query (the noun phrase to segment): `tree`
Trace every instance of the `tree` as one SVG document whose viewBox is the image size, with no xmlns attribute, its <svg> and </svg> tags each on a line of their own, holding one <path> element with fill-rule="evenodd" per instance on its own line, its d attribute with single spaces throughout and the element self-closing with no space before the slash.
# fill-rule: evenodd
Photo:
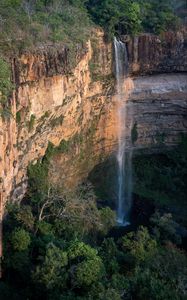
<svg viewBox="0 0 187 300">
<path fill-rule="evenodd" d="M 172 299 L 177 300 L 186 298 L 186 291 L 185 287 L 187 283 L 187 259 L 184 253 L 179 250 L 170 244 L 169 246 L 158 249 L 157 253 L 150 259 L 144 262 L 144 265 L 136 266 L 135 272 L 134 276 L 132 280 L 133 292 L 135 299 L 140 299 L 167 300 Z"/>
<path fill-rule="evenodd" d="M 175 14 L 173 7 L 173 1 L 171 0 L 161 0 L 157 1 L 151 0 L 139 0 L 141 9 L 142 21 L 143 28 L 147 31 L 148 31 L 156 33 L 160 33 L 167 30 L 176 29 L 179 23 L 179 19 L 178 18 Z"/>
<path fill-rule="evenodd" d="M 181 238 L 177 231 L 178 231 L 179 227 L 179 225 L 172 219 L 172 215 L 170 213 L 164 214 L 161 216 L 159 212 L 157 210 L 153 216 L 152 216 L 150 220 L 153 225 L 154 225 L 153 230 L 153 232 L 158 241 L 164 242 L 165 243 L 169 241 L 170 241 L 176 244 L 180 244 L 181 242 Z"/>
<path fill-rule="evenodd" d="M 70 268 L 72 284 L 79 287 L 84 288 L 89 286 L 96 282 L 102 275 L 102 269 L 103 267 L 101 259 L 98 255 L 98 253 L 95 249 L 90 247 L 90 246 L 85 244 L 82 242 L 74 241 L 76 242 L 72 242 L 68 250 L 68 257 L 70 261 L 71 269 Z"/>
<path fill-rule="evenodd" d="M 134 34 L 139 32 L 141 28 L 140 9 L 139 4 L 135 2 L 128 0 L 119 0 L 115 1 L 111 0 L 100 0 L 94 1 L 90 0 L 88 3 L 88 9 L 92 16 L 94 21 L 100 25 L 104 27 L 110 36 L 114 35 L 115 33 L 122 34 L 132 33 Z"/>
<path fill-rule="evenodd" d="M 12 233 L 11 239 L 12 247 L 13 245 L 14 250 L 21 251 L 26 250 L 30 244 L 31 241 L 30 236 L 28 232 L 21 228 L 16 228 Z"/>
<path fill-rule="evenodd" d="M 39 266 L 37 266 L 36 270 L 33 274 L 33 279 L 37 282 L 42 283 L 47 289 L 60 288 L 65 287 L 66 285 L 67 277 L 67 273 L 66 268 L 68 264 L 68 260 L 67 253 L 57 247 L 53 244 L 49 244 L 47 248 L 46 254 L 44 258 L 43 263 Z"/>
<path fill-rule="evenodd" d="M 151 257 L 156 253 L 157 249 L 157 242 L 150 235 L 147 228 L 140 226 L 140 227 L 136 233 L 131 232 L 122 238 L 122 246 L 125 251 L 129 251 L 132 256 L 135 260 L 137 264 L 144 262 L 147 258 Z"/>
<path fill-rule="evenodd" d="M 153 0 L 138 0 L 134 1 L 128 0 L 118 0 L 114 1 L 110 0 L 89 0 L 87 6 L 89 11 L 94 21 L 101 26 L 105 28 L 106 32 L 111 36 L 115 34 L 136 34 L 142 30 L 149 31 L 156 33 L 159 33 L 166 30 L 175 29 L 178 24 L 178 19 L 175 14 L 173 7 L 173 0 L 161 0 L 157 1 Z"/>
</svg>

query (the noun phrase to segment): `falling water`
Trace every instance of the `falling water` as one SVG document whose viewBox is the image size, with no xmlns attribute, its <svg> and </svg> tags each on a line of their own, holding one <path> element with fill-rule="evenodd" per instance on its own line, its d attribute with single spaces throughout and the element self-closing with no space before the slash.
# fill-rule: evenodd
<svg viewBox="0 0 187 300">
<path fill-rule="evenodd" d="M 129 224 L 129 214 L 131 206 L 132 190 L 132 168 L 131 164 L 132 160 L 132 151 L 126 151 L 127 124 L 127 97 L 124 86 L 126 78 L 128 74 L 128 58 L 127 53 L 126 44 L 114 38 L 115 55 L 116 73 L 117 89 L 117 93 L 116 95 L 118 107 L 118 143 L 117 160 L 118 172 L 117 176 L 118 184 L 117 198 L 118 196 L 117 215 L 117 223 L 124 226 Z"/>
</svg>

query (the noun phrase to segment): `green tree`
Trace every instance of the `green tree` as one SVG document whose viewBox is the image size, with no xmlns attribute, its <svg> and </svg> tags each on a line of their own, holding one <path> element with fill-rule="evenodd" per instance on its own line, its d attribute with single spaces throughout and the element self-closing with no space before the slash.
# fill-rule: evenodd
<svg viewBox="0 0 187 300">
<path fill-rule="evenodd" d="M 88 3 L 88 8 L 95 22 L 104 27 L 110 36 L 114 35 L 116 33 L 123 34 L 132 33 L 134 34 L 139 32 L 141 28 L 140 9 L 139 4 L 135 2 L 128 0 L 119 0 L 115 1 L 109 0 L 100 1 L 102 0 L 92 1 L 90 0 Z"/>
<path fill-rule="evenodd" d="M 101 258 L 98 256 L 98 252 L 93 248 L 88 245 L 84 244 L 83 242 L 75 241 L 76 242 L 72 242 L 68 250 L 68 257 L 70 261 L 71 269 L 73 270 L 71 273 L 71 278 L 73 285 L 84 288 L 89 286 L 95 282 L 97 282 L 102 275 L 102 270 L 103 266 Z"/>
<path fill-rule="evenodd" d="M 21 223 L 25 228 L 29 230 L 33 230 L 35 221 L 35 219 L 33 215 L 31 206 L 27 205 L 22 205 L 21 207 L 20 205 L 18 212 L 16 213 L 16 217 L 17 221 Z"/>
<path fill-rule="evenodd" d="M 115 242 L 113 238 L 107 238 L 106 240 L 105 238 L 101 246 L 100 254 L 102 258 L 105 265 L 106 271 L 108 275 L 108 276 L 112 276 L 112 274 L 117 273 L 119 272 L 119 268 L 120 268 L 118 260 L 119 251 Z"/>
<path fill-rule="evenodd" d="M 98 281 L 101 276 L 102 272 L 101 270 L 102 264 L 101 260 L 99 257 L 95 256 L 94 258 L 83 261 L 77 265 L 74 276 L 73 280 L 75 280 L 75 284 L 80 287 L 84 288 L 89 286 Z"/>
<path fill-rule="evenodd" d="M 145 30 L 148 31 L 156 33 L 160 33 L 163 31 L 169 30 L 176 29 L 179 23 L 179 19 L 178 18 L 175 14 L 174 8 L 172 0 L 161 0 L 157 1 L 151 0 L 143 1 L 145 0 L 139 0 L 140 5 L 141 9 L 142 21 L 142 25 Z"/>
<path fill-rule="evenodd" d="M 30 236 L 28 232 L 21 228 L 17 228 L 12 232 L 11 241 L 11 242 L 13 246 L 14 250 L 21 251 L 26 250 L 29 246 L 31 241 Z"/>
<path fill-rule="evenodd" d="M 186 295 L 186 291 L 185 287 L 187 282 L 186 280 L 187 270 L 187 259 L 185 255 L 181 251 L 170 245 L 170 246 L 158 249 L 157 253 L 150 259 L 144 262 L 144 265 L 138 266 L 136 267 L 134 277 L 132 278 L 133 294 L 136 299 L 147 299 L 160 300 L 165 299 L 167 300 L 172 299 L 177 300 L 181 299 L 185 299 Z"/>
<path fill-rule="evenodd" d="M 132 256 L 135 260 L 137 264 L 138 264 L 144 261 L 149 257 L 152 257 L 157 250 L 157 242 L 150 235 L 147 228 L 142 226 L 140 226 L 140 227 L 136 233 L 132 232 L 127 234 L 127 235 L 122 238 L 122 244 L 123 248 L 125 251 L 129 251 Z"/>
<path fill-rule="evenodd" d="M 41 283 L 48 289 L 61 288 L 66 286 L 67 277 L 67 273 L 66 268 L 68 264 L 68 260 L 67 253 L 59 248 L 52 244 L 48 244 L 50 245 L 47 248 L 46 255 L 45 255 L 43 263 L 39 266 L 37 266 L 36 270 L 33 274 L 33 279 L 37 282 Z"/>
<path fill-rule="evenodd" d="M 109 232 L 109 230 L 115 226 L 116 222 L 116 216 L 115 212 L 108 207 L 104 207 L 99 210 L 100 219 L 101 223 L 101 227 L 100 231 L 105 235 Z"/>
<path fill-rule="evenodd" d="M 179 224 L 178 224 L 172 219 L 172 215 L 170 213 L 164 214 L 161 216 L 159 212 L 157 210 L 153 216 L 152 216 L 150 220 L 154 227 L 153 228 L 153 232 L 158 241 L 166 242 L 170 241 L 176 244 L 180 244 L 181 242 L 181 238 L 179 234 L 178 235 L 179 228 Z"/>
</svg>

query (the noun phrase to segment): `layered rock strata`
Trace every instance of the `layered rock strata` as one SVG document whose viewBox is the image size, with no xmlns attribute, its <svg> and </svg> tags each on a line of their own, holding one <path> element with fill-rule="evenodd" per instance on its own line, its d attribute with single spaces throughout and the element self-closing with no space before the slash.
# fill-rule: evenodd
<svg viewBox="0 0 187 300">
<path fill-rule="evenodd" d="M 54 52 L 48 51 L 41 51 L 35 54 L 26 53 L 12 61 L 13 77 L 17 87 L 11 101 L 11 106 L 13 117 L 8 121 L 0 120 L 0 176 L 1 198 L 4 203 L 10 197 L 14 200 L 21 200 L 27 188 L 27 167 L 30 162 L 34 163 L 44 155 L 49 141 L 57 147 L 62 141 L 68 142 L 69 148 L 67 152 L 58 153 L 52 160 L 50 170 L 55 184 L 63 180 L 64 185 L 71 186 L 86 176 L 93 166 L 116 150 L 117 130 L 117 122 L 115 93 L 112 60 L 112 44 L 104 41 L 103 31 L 97 30 L 91 40 L 77 55 L 77 66 L 70 71 L 68 53 L 66 48 L 57 48 Z M 124 83 L 129 105 L 128 121 L 128 133 L 129 146 L 136 148 L 153 148 L 157 145 L 174 145 L 178 140 L 178 135 L 186 130 L 186 82 L 185 73 L 187 66 L 185 62 L 186 55 L 186 32 L 183 30 L 177 33 L 167 33 L 160 37 L 146 34 L 136 38 L 125 37 L 128 49 L 130 78 Z M 136 123 L 137 137 L 132 146 L 132 128 Z M 154 75 L 156 73 L 170 73 L 178 71 L 182 73 Z M 151 76 L 137 77 L 142 74 L 154 74 Z"/>
</svg>

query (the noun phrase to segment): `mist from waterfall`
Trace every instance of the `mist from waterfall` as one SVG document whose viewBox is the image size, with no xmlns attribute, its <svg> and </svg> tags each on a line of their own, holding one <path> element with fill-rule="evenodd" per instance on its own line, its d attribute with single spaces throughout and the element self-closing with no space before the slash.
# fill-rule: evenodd
<svg viewBox="0 0 187 300">
<path fill-rule="evenodd" d="M 131 207 L 132 199 L 132 150 L 127 151 L 126 147 L 127 133 L 127 107 L 128 105 L 127 100 L 127 96 L 125 86 L 125 81 L 128 75 L 128 58 L 126 44 L 114 38 L 115 58 L 117 91 L 116 94 L 117 104 L 118 140 L 118 148 L 116 156 L 117 164 L 117 224 L 124 226 L 129 224 L 129 215 Z"/>
</svg>

